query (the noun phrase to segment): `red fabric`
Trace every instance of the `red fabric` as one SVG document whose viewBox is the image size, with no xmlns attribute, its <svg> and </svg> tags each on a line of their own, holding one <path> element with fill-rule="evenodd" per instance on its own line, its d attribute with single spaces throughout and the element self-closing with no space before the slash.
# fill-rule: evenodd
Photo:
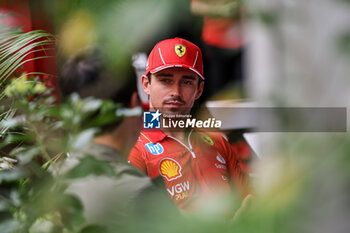
<svg viewBox="0 0 350 233">
<path fill-rule="evenodd" d="M 237 154 L 238 164 L 239 169 L 241 174 L 239 182 L 236 184 L 239 188 L 244 196 L 250 193 L 251 191 L 249 187 L 250 187 L 249 180 L 249 174 L 251 171 L 251 166 L 250 168 L 249 163 L 251 160 L 252 156 L 250 148 L 246 141 L 242 140 L 242 141 L 235 142 L 231 144 L 231 147 L 235 154 Z"/>
<path fill-rule="evenodd" d="M 206 44 L 222 48 L 232 49 L 236 49 L 241 47 L 244 43 L 241 28 L 240 23 L 232 19 L 226 18 L 220 18 L 204 17 L 202 32 L 202 39 Z"/>
<path fill-rule="evenodd" d="M 242 28 L 241 27 L 240 16 L 236 17 L 223 17 L 203 16 L 202 36 L 202 40 L 207 44 L 216 47 L 227 49 L 237 49 L 243 46 L 244 44 Z M 217 3 L 224 3 L 224 1 L 212 0 L 207 0 L 206 3 L 215 5 Z M 202 2 L 197 0 L 191 0 L 194 2 Z M 241 14 L 241 12 L 238 13 Z"/>
<path fill-rule="evenodd" d="M 237 154 L 233 151 L 231 146 L 221 135 L 214 133 L 205 133 L 194 132 L 189 136 L 190 146 L 185 146 L 173 138 L 165 134 L 160 130 L 152 130 L 147 131 L 143 130 L 136 144 L 130 153 L 129 158 L 130 163 L 152 178 L 162 176 L 169 195 L 179 208 L 190 211 L 198 210 L 199 206 L 209 200 L 210 197 L 220 192 L 230 194 L 231 191 L 238 192 L 232 184 L 239 184 L 242 180 L 238 165 Z M 189 151 L 192 149 L 194 155 Z"/>
</svg>

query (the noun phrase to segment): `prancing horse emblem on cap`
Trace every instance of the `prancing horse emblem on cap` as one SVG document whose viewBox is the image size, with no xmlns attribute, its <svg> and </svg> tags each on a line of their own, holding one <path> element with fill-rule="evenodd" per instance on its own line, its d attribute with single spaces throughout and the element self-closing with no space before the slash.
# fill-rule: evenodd
<svg viewBox="0 0 350 233">
<path fill-rule="evenodd" d="M 186 52 L 186 48 L 185 46 L 181 44 L 177 44 L 176 46 L 175 44 L 175 53 L 180 57 L 182 57 L 185 53 Z"/>
</svg>

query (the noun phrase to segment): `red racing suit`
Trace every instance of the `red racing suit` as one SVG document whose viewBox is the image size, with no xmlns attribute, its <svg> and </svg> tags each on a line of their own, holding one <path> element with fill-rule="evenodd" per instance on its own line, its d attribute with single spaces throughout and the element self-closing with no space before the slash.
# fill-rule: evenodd
<svg viewBox="0 0 350 233">
<path fill-rule="evenodd" d="M 187 138 L 188 142 L 188 146 L 183 143 L 179 140 L 166 134 L 160 130 L 142 130 L 139 139 L 131 151 L 129 157 L 129 162 L 136 167 L 152 178 L 163 177 L 168 193 L 178 207 L 188 211 L 195 211 L 203 203 L 210 201 L 210 198 L 218 193 L 231 193 L 233 191 L 237 193 L 236 187 L 242 187 L 243 178 L 238 163 L 238 158 L 231 146 L 219 133 L 206 133 L 195 131 L 191 131 Z"/>
</svg>

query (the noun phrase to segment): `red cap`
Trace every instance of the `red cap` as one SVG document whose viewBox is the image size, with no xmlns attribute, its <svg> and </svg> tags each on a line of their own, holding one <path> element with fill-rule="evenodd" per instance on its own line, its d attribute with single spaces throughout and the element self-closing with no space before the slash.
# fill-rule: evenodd
<svg viewBox="0 0 350 233">
<path fill-rule="evenodd" d="M 174 67 L 183 67 L 191 70 L 200 76 L 204 81 L 203 70 L 203 63 L 201 50 L 194 44 L 184 39 L 178 38 L 171 39 L 167 39 L 157 43 L 149 55 L 146 70 L 146 76 L 149 73 L 155 73 L 161 70 Z"/>
</svg>

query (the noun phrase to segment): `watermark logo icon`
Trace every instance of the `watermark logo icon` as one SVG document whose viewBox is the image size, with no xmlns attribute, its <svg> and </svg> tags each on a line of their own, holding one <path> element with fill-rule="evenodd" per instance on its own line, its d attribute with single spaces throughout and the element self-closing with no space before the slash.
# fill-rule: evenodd
<svg viewBox="0 0 350 233">
<path fill-rule="evenodd" d="M 160 118 L 161 114 L 158 109 L 156 112 L 144 112 L 143 119 L 143 128 L 146 129 L 160 129 L 161 127 L 161 123 Z"/>
</svg>

